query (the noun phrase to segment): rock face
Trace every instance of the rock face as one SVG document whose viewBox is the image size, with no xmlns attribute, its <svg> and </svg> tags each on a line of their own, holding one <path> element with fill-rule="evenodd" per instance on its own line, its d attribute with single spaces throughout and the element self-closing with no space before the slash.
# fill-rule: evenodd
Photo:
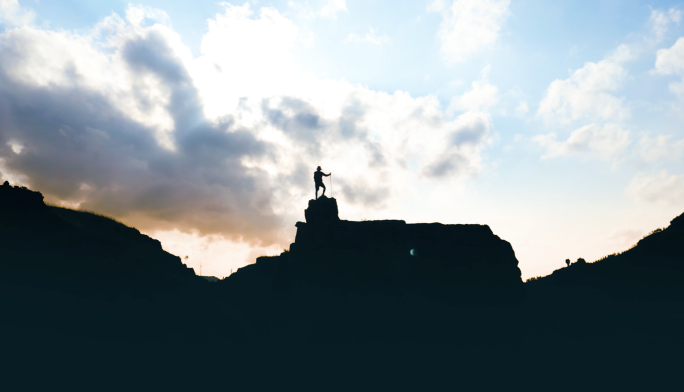
<svg viewBox="0 0 684 392">
<path fill-rule="evenodd" d="M 347 293 L 358 295 L 378 293 L 428 297 L 460 302 L 514 303 L 524 300 L 524 291 L 517 259 L 510 244 L 493 234 L 487 225 L 408 224 L 400 220 L 370 221 L 358 222 L 339 220 L 336 199 L 321 198 L 317 200 L 311 200 L 305 214 L 307 222 L 297 222 L 296 238 L 289 251 L 278 256 L 278 270 L 274 282 L 280 292 L 307 295 L 308 291 Z"/>
<path fill-rule="evenodd" d="M 32 191 L 24 187 L 14 186 L 13 188 L 6 180 L 0 187 L 0 213 L 9 213 L 43 211 L 45 211 L 47 208 L 43 200 L 43 195 L 39 192 Z"/>
<path fill-rule="evenodd" d="M 329 222 L 339 221 L 337 204 L 336 199 L 322 196 L 315 200 L 310 200 L 307 208 L 305 211 L 305 216 L 306 222 L 315 224 Z"/>
</svg>

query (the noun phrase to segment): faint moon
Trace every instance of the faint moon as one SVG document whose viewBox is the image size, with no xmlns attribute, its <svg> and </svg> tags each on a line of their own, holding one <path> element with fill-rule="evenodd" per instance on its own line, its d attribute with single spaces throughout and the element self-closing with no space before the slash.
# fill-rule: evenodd
<svg viewBox="0 0 684 392">
<path fill-rule="evenodd" d="M 411 255 L 413 256 L 417 256 L 417 249 L 411 249 L 410 252 Z"/>
</svg>

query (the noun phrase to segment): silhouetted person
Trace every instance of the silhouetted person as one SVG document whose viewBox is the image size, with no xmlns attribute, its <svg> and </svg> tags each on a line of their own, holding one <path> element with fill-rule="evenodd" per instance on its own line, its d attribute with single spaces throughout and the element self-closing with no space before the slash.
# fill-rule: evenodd
<svg viewBox="0 0 684 392">
<path fill-rule="evenodd" d="M 570 259 L 566 259 L 565 262 L 567 266 L 569 266 L 571 262 Z"/>
<path fill-rule="evenodd" d="M 323 189 L 321 196 L 324 196 L 326 188 L 323 182 L 323 176 L 329 176 L 332 174 L 326 174 L 321 171 L 322 170 L 320 166 L 318 166 L 316 171 L 314 173 L 314 177 L 316 193 L 316 200 L 318 197 L 318 193 L 319 187 L 322 187 Z"/>
</svg>

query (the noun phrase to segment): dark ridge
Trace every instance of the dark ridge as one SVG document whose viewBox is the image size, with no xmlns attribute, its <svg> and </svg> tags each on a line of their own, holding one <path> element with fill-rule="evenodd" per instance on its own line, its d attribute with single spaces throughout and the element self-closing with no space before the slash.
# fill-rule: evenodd
<svg viewBox="0 0 684 392">
<path fill-rule="evenodd" d="M 44 211 L 46 207 L 43 201 L 43 195 L 39 192 L 32 191 L 24 187 L 16 186 L 12 187 L 6 180 L 1 187 L 0 185 L 0 212 L 4 215 L 8 214 L 13 216 L 24 215 L 30 215 Z"/>
<path fill-rule="evenodd" d="M 160 242 L 142 234 L 138 230 L 126 226 L 109 218 L 92 213 L 45 205 L 42 194 L 18 187 L 12 187 L 7 183 L 0 188 L 0 248 L 3 252 L 0 267 L 4 272 L 4 278 L 30 276 L 32 280 L 43 279 L 46 284 L 66 290 L 86 290 L 99 293 L 118 293 L 127 296 L 131 292 L 152 292 L 160 290 L 177 290 L 194 280 L 194 271 L 182 264 L 180 258 L 163 251 Z"/>
<path fill-rule="evenodd" d="M 536 279 L 528 284 L 530 289 L 579 288 L 592 291 L 593 295 L 609 296 L 616 298 L 625 297 L 654 298 L 680 300 L 684 286 L 684 213 L 671 221 L 670 225 L 664 229 L 658 229 L 642 239 L 633 247 L 621 253 L 607 256 L 592 263 L 574 263 L 565 268 L 558 269 L 548 276 Z"/>
<path fill-rule="evenodd" d="M 577 263 L 523 285 L 513 247 L 484 225 L 407 224 L 398 220 L 353 222 L 339 219 L 337 200 L 323 197 L 310 202 L 290 249 L 277 256 L 262 257 L 216 284 L 195 275 L 178 257 L 163 251 L 160 243 L 119 222 L 97 214 L 44 205 L 42 194 L 7 185 L 0 186 L 0 332 L 3 337 L 3 389 L 51 390 L 61 387 L 91 389 L 207 389 L 264 390 L 282 389 L 441 390 L 496 390 L 522 388 L 553 390 L 674 390 L 678 387 L 684 308 L 682 277 L 684 218 L 679 215 L 667 228 L 642 239 L 632 250 L 591 263 Z M 9 384 L 14 380 L 20 381 L 20 389 Z"/>
</svg>

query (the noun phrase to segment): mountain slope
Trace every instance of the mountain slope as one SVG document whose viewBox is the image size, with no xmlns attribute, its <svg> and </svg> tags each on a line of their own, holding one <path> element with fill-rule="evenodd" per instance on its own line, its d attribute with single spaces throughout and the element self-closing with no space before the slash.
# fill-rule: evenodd
<svg viewBox="0 0 684 392">
<path fill-rule="evenodd" d="M 540 287 L 580 287 L 602 291 L 609 294 L 623 295 L 627 292 L 636 290 L 645 294 L 649 292 L 654 295 L 658 293 L 664 295 L 684 289 L 684 213 L 671 221 L 670 225 L 666 228 L 656 230 L 641 240 L 632 248 L 619 254 L 610 255 L 593 263 L 576 263 L 569 266 L 555 271 L 550 275 L 531 282 L 527 283 L 528 290 Z"/>
<path fill-rule="evenodd" d="M 42 194 L 4 183 L 0 188 L 0 248 L 2 252 L 0 267 L 2 279 L 35 280 L 44 279 L 49 285 L 100 291 L 139 291 L 176 290 L 194 280 L 194 271 L 182 264 L 180 258 L 164 251 L 158 241 L 142 234 L 137 230 L 105 217 L 91 213 L 44 205 Z"/>
</svg>

